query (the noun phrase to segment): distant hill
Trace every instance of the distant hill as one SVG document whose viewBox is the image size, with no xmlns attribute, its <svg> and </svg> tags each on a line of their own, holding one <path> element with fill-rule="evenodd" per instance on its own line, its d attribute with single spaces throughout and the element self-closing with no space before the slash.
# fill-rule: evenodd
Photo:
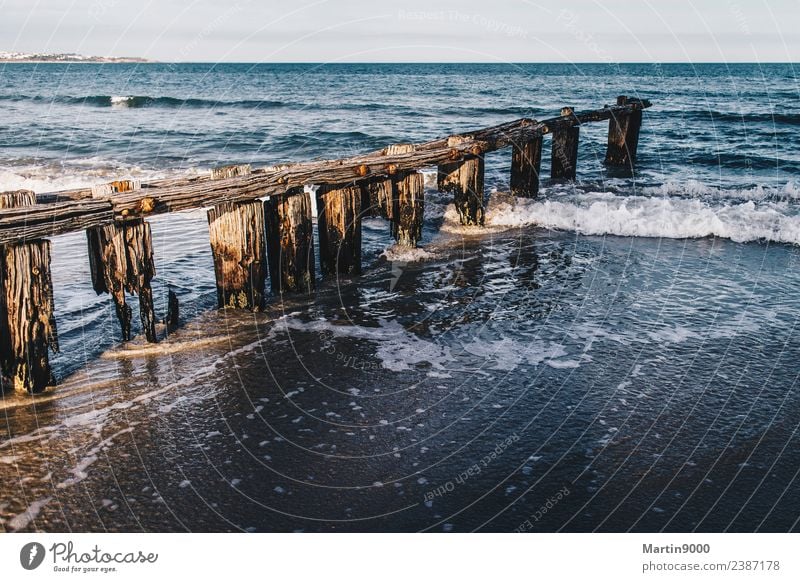
<svg viewBox="0 0 800 582">
<path fill-rule="evenodd" d="M 72 53 L 32 53 L 10 52 L 0 51 L 0 62 L 24 62 L 22 63 L 49 62 L 78 63 L 84 62 L 89 63 L 140 63 L 153 62 L 151 60 L 135 57 L 108 57 L 88 56 Z"/>
</svg>

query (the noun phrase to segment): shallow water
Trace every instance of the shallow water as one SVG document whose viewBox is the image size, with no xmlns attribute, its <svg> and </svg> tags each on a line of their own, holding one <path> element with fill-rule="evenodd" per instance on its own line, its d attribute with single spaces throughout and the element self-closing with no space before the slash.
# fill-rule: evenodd
<svg viewBox="0 0 800 582">
<path fill-rule="evenodd" d="M 264 314 L 218 311 L 204 211 L 153 219 L 157 309 L 163 314 L 167 286 L 179 293 L 185 325 L 156 347 L 137 340 L 121 347 L 111 301 L 91 291 L 83 233 L 53 239 L 54 288 L 62 353 L 52 357 L 60 385 L 37 399 L 7 393 L 2 403 L 5 433 L 0 441 L 0 526 L 7 530 L 84 531 L 354 531 L 457 531 L 796 530 L 800 519 L 797 380 L 798 258 L 798 92 L 791 66 L 629 66 L 611 76 L 605 67 L 371 66 L 17 65 L 0 68 L 0 104 L 11 144 L 0 152 L 1 188 L 30 187 L 43 191 L 129 175 L 142 177 L 200 171 L 219 162 L 264 163 L 367 151 L 393 141 L 420 140 L 529 115 L 547 118 L 567 102 L 578 109 L 596 107 L 624 92 L 652 99 L 641 137 L 639 176 L 608 176 L 601 166 L 605 123 L 583 129 L 578 184 L 548 184 L 535 202 L 507 197 L 507 151 L 487 158 L 488 227 L 482 232 L 457 227 L 448 199 L 428 189 L 423 253 L 384 252 L 391 242 L 384 221 L 364 221 L 365 275 L 320 283 L 314 299 L 272 300 Z"/>
</svg>

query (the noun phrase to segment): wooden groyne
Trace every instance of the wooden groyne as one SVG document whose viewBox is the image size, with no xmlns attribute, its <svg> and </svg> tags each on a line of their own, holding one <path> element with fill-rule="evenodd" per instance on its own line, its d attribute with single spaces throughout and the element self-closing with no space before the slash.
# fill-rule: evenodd
<svg viewBox="0 0 800 582">
<path fill-rule="evenodd" d="M 527 118 L 480 130 L 418 144 L 394 144 L 375 152 L 338 160 L 324 160 L 268 167 L 230 166 L 213 170 L 209 176 L 141 182 L 122 180 L 83 189 L 37 194 L 27 191 L 0 193 L 0 370 L 3 385 L 38 393 L 53 381 L 47 351 L 58 349 L 50 266 L 50 242 L 43 237 L 86 230 L 93 288 L 99 294 L 108 292 L 115 304 L 123 342 L 131 338 L 132 309 L 127 303 L 127 296 L 137 295 L 143 332 L 149 342 L 157 341 L 151 282 L 155 275 L 150 227 L 146 219 L 153 215 L 208 207 L 209 233 L 220 307 L 257 310 L 264 306 L 267 277 L 273 293 L 311 293 L 315 289 L 317 253 L 322 277 L 361 272 L 361 218 L 378 215 L 390 221 L 390 230 L 399 245 L 415 247 L 421 238 L 424 206 L 423 168 L 438 167 L 437 188 L 451 194 L 462 224 L 480 226 L 484 224 L 484 166 L 487 153 L 511 146 L 510 191 L 517 196 L 534 197 L 538 194 L 544 137 L 552 136 L 551 178 L 568 180 L 576 177 L 580 126 L 592 122 L 609 120 L 606 165 L 633 169 L 644 108 L 651 107 L 648 101 L 620 96 L 614 105 L 580 113 L 566 106 L 557 117 L 541 121 Z M 177 326 L 178 299 L 170 290 L 166 320 L 168 330 Z M 318 247 L 314 243 L 309 186 L 316 186 Z"/>
</svg>

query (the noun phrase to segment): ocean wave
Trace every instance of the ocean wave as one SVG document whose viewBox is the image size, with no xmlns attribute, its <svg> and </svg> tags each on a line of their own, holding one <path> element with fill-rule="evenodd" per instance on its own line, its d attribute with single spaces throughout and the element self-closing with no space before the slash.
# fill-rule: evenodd
<svg viewBox="0 0 800 582">
<path fill-rule="evenodd" d="M 184 170 L 152 170 L 132 165 L 127 165 L 94 157 L 66 161 L 61 163 L 13 165 L 0 165 L 0 191 L 10 191 L 23 189 L 41 193 L 80 188 L 89 188 L 100 183 L 122 179 L 149 180 L 170 177 L 186 177 L 206 174 L 202 168 L 195 167 Z"/>
<path fill-rule="evenodd" d="M 236 100 L 230 101 L 195 98 L 180 98 L 165 96 L 158 97 L 134 95 L 110 95 L 70 96 L 60 95 L 52 96 L 32 95 L 1 95 L 0 100 L 15 102 L 32 102 L 69 105 L 85 105 L 97 107 L 134 108 L 152 107 L 161 108 L 195 108 L 199 109 L 212 108 L 273 109 L 293 105 L 284 101 L 270 100 Z"/>
<path fill-rule="evenodd" d="M 721 237 L 738 242 L 765 241 L 794 244 L 800 244 L 800 216 L 788 203 L 757 202 L 752 200 L 736 203 L 716 203 L 707 200 L 635 196 L 620 196 L 609 193 L 595 192 L 550 200 L 536 200 L 497 196 L 487 208 L 486 225 L 495 228 L 511 228 L 534 225 L 556 230 L 572 231 L 587 235 L 609 235 L 681 239 L 688 238 Z"/>
<path fill-rule="evenodd" d="M 800 200 L 800 184 L 791 181 L 782 186 L 772 186 L 756 185 L 739 188 L 725 188 L 717 186 L 711 186 L 698 180 L 690 179 L 686 180 L 670 180 L 658 186 L 641 187 L 639 193 L 650 196 L 666 196 L 696 198 L 716 200 L 744 200 L 781 202 Z"/>
<path fill-rule="evenodd" d="M 739 124 L 768 123 L 768 124 L 796 126 L 800 125 L 800 114 L 794 113 L 779 112 L 773 113 L 766 112 L 760 113 L 748 112 L 722 111 L 710 110 L 677 110 L 670 112 L 665 112 L 664 115 L 696 120 L 720 122 Z"/>
</svg>

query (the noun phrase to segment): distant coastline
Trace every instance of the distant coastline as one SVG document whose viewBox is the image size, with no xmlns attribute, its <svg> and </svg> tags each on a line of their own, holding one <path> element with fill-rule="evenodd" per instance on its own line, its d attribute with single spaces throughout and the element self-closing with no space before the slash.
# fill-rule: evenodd
<svg viewBox="0 0 800 582">
<path fill-rule="evenodd" d="M 0 51 L 0 63 L 111 63 L 150 63 L 155 61 L 138 57 L 110 57 L 88 56 L 72 53 L 32 53 L 6 52 Z"/>
</svg>

